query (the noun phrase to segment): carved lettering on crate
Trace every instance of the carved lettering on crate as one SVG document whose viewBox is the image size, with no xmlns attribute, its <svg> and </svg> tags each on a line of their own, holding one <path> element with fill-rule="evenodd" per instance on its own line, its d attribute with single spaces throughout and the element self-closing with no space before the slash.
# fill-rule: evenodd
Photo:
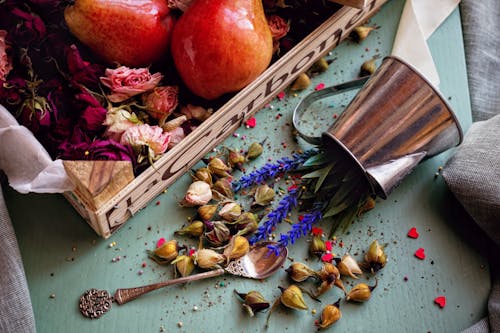
<svg viewBox="0 0 500 333">
<path fill-rule="evenodd" d="M 252 115 L 283 89 L 300 73 L 306 70 L 311 64 L 345 39 L 353 28 L 371 16 L 387 0 L 372 0 L 362 9 L 343 7 L 281 59 L 274 64 L 259 78 L 241 91 L 173 149 L 162 156 L 153 168 L 148 169 L 123 191 L 115 197 L 96 214 L 102 219 L 98 222 L 114 228 L 128 219 L 189 169 L 202 157 L 239 127 L 243 121 Z"/>
</svg>

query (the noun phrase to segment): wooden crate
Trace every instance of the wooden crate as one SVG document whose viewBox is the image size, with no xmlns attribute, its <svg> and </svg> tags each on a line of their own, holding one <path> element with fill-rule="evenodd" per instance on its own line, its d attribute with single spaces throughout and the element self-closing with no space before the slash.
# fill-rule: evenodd
<svg viewBox="0 0 500 333">
<path fill-rule="evenodd" d="M 323 23 L 303 40 L 270 67 L 257 79 L 238 93 L 178 144 L 166 153 L 151 167 L 129 182 L 129 172 L 121 167 L 115 167 L 108 170 L 99 163 L 85 161 L 66 163 L 67 169 L 79 171 L 83 174 L 76 175 L 73 171 L 73 179 L 78 182 L 76 190 L 64 195 L 80 214 L 100 236 L 107 238 L 130 218 L 186 172 L 206 154 L 230 135 L 247 119 L 260 109 L 295 79 L 298 74 L 307 70 L 310 65 L 323 56 L 347 37 L 353 28 L 361 24 L 374 14 L 386 0 L 367 0 L 367 5 L 360 9 L 348 6 L 344 6 Z M 117 183 L 129 183 L 122 188 Z"/>
</svg>

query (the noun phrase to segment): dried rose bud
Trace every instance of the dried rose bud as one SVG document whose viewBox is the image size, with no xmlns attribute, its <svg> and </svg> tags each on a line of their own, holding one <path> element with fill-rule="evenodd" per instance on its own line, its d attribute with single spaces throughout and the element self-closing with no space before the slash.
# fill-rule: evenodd
<svg viewBox="0 0 500 333">
<path fill-rule="evenodd" d="M 194 269 L 195 266 L 193 257 L 185 255 L 179 255 L 171 264 L 175 265 L 176 271 L 177 272 L 183 277 L 190 275 Z"/>
<path fill-rule="evenodd" d="M 214 246 L 219 246 L 223 245 L 229 240 L 231 236 L 230 231 L 227 226 L 223 222 L 219 221 L 212 221 L 214 222 L 210 222 L 210 224 L 212 228 L 209 232 L 205 232 L 205 236 L 210 243 Z"/>
<path fill-rule="evenodd" d="M 155 256 L 166 261 L 167 262 L 169 262 L 175 259 L 178 255 L 178 248 L 177 241 L 175 240 L 171 240 L 166 242 L 161 246 L 155 249 L 153 252 Z"/>
<path fill-rule="evenodd" d="M 205 205 L 198 207 L 197 211 L 200 218 L 205 221 L 211 220 L 215 214 L 217 210 L 218 206 L 217 204 L 212 204 L 214 205 Z"/>
<path fill-rule="evenodd" d="M 329 65 L 326 59 L 325 58 L 321 58 L 318 60 L 311 66 L 310 71 L 313 73 L 322 73 L 328 70 L 329 66 Z"/>
<path fill-rule="evenodd" d="M 306 265 L 302 263 L 296 262 L 292 264 L 286 269 L 286 271 L 291 279 L 296 282 L 302 282 L 306 280 L 310 277 L 317 277 L 317 273 Z"/>
<path fill-rule="evenodd" d="M 326 328 L 338 321 L 342 316 L 342 314 L 339 308 L 340 300 L 340 298 L 336 303 L 327 305 L 322 311 L 322 312 L 318 326 L 321 330 L 322 329 Z"/>
<path fill-rule="evenodd" d="M 213 250 L 209 249 L 201 249 L 196 252 L 194 259 L 197 266 L 203 269 L 209 269 L 218 268 L 220 264 L 224 262 L 225 261 L 225 257 L 221 254 L 220 254 Z"/>
<path fill-rule="evenodd" d="M 280 297 L 280 300 L 283 305 L 289 308 L 300 310 L 305 310 L 308 308 L 303 298 L 303 295 L 301 290 L 298 286 L 294 285 L 290 285 L 287 289 L 279 287 L 282 293 Z"/>
<path fill-rule="evenodd" d="M 245 156 L 244 156 L 240 153 L 237 151 L 233 150 L 229 150 L 228 158 L 228 162 L 231 167 L 233 168 L 237 167 L 237 168 L 241 169 L 241 165 L 245 162 Z"/>
<path fill-rule="evenodd" d="M 252 213 L 244 213 L 241 215 L 246 214 L 252 214 L 250 215 L 252 216 L 248 215 L 248 218 L 239 219 L 236 221 L 240 221 L 242 223 L 236 223 L 236 225 L 239 230 L 236 235 L 241 235 L 241 236 L 253 233 L 255 231 L 258 229 L 258 224 L 256 215 Z M 246 223 L 242 222 L 246 219 Z"/>
<path fill-rule="evenodd" d="M 258 157 L 262 154 L 263 150 L 263 146 L 259 143 L 257 142 L 255 142 L 251 144 L 247 152 L 246 157 L 248 160 L 252 160 Z"/>
<path fill-rule="evenodd" d="M 189 104 L 181 109 L 181 113 L 185 115 L 188 119 L 194 119 L 202 122 L 203 121 L 209 118 L 213 112 L 213 110 L 211 109 L 206 109 L 202 107 L 198 106 L 194 106 L 190 104 Z"/>
<path fill-rule="evenodd" d="M 193 237 L 198 237 L 202 235 L 204 231 L 204 223 L 198 220 L 196 220 L 182 229 L 175 231 L 176 236 L 177 235 L 185 235 Z"/>
<path fill-rule="evenodd" d="M 311 82 L 311 80 L 307 74 L 306 73 L 302 73 L 298 75 L 298 76 L 295 80 L 290 87 L 290 90 L 295 91 L 303 90 L 310 86 Z"/>
<path fill-rule="evenodd" d="M 238 219 L 242 212 L 241 207 L 240 205 L 234 202 L 229 202 L 223 206 L 219 212 L 219 216 L 228 221 L 235 221 Z"/>
<path fill-rule="evenodd" d="M 178 98 L 179 88 L 176 86 L 164 86 L 160 87 L 155 87 L 152 91 L 142 94 L 142 100 L 146 108 L 147 113 L 153 118 L 158 120 L 162 119 L 166 119 L 169 115 L 173 113 L 178 104 Z"/>
<path fill-rule="evenodd" d="M 257 187 L 255 191 L 254 198 L 254 205 L 266 206 L 270 204 L 273 200 L 275 196 L 275 190 L 270 187 L 266 184 L 262 184 Z"/>
<path fill-rule="evenodd" d="M 373 58 L 366 61 L 361 65 L 360 70 L 359 76 L 367 76 L 372 74 L 375 72 L 376 68 L 375 58 Z"/>
<path fill-rule="evenodd" d="M 215 156 L 215 158 L 212 158 L 208 164 L 208 167 L 212 174 L 213 174 L 219 177 L 228 177 L 230 176 L 229 171 L 230 173 L 231 169 L 228 165 L 227 166 L 223 160 Z"/>
<path fill-rule="evenodd" d="M 376 29 L 378 27 L 363 26 L 359 26 L 354 28 L 352 33 L 351 34 L 351 39 L 352 37 L 355 41 L 360 42 L 367 38 L 369 34 L 372 30 Z"/>
<path fill-rule="evenodd" d="M 248 242 L 247 238 L 246 238 L 242 236 L 236 235 L 231 238 L 231 239 L 229 243 L 224 250 L 223 254 L 227 259 L 227 263 L 231 260 L 239 258 L 243 256 L 249 252 L 250 248 L 249 242 Z"/>
<path fill-rule="evenodd" d="M 203 168 L 198 169 L 192 177 L 193 181 L 203 181 L 212 186 L 213 182 L 212 178 L 212 174 L 208 168 L 207 167 L 203 167 Z"/>
<path fill-rule="evenodd" d="M 368 251 L 365 255 L 365 261 L 368 266 L 372 272 L 376 272 L 385 266 L 387 260 L 386 255 L 382 246 L 380 246 L 377 240 L 374 240 L 369 247 Z"/>
<path fill-rule="evenodd" d="M 326 251 L 326 247 L 325 243 L 321 237 L 322 236 L 313 236 L 310 243 L 309 247 L 309 251 L 311 255 L 317 256 L 321 256 Z"/>
<path fill-rule="evenodd" d="M 346 298 L 347 301 L 361 302 L 365 302 L 369 300 L 371 296 L 371 292 L 375 289 L 378 283 L 378 281 L 377 280 L 374 286 L 370 286 L 364 283 L 360 283 L 355 286 L 347 293 Z"/>
<path fill-rule="evenodd" d="M 230 199 L 234 197 L 234 193 L 232 188 L 231 181 L 229 177 L 225 177 L 217 180 L 213 186 L 214 193 L 215 191 L 218 196 L 222 196 L 218 199 L 225 199 L 230 198 Z"/>
<path fill-rule="evenodd" d="M 251 291 L 245 294 L 239 293 L 235 290 L 234 291 L 244 302 L 243 307 L 248 313 L 252 317 L 258 312 L 262 311 L 269 308 L 270 304 L 262 295 L 262 294 L 257 291 Z"/>
<path fill-rule="evenodd" d="M 350 254 L 346 253 L 342 258 L 340 262 L 336 265 L 341 275 L 345 276 L 349 276 L 355 279 L 359 277 L 355 274 L 362 274 L 362 270 L 361 269 L 356 261 Z"/>
<path fill-rule="evenodd" d="M 210 185 L 205 182 L 201 181 L 194 181 L 188 188 L 184 198 L 180 204 L 183 206 L 188 207 L 199 206 L 207 204 L 212 198 L 212 192 L 210 188 Z"/>
</svg>

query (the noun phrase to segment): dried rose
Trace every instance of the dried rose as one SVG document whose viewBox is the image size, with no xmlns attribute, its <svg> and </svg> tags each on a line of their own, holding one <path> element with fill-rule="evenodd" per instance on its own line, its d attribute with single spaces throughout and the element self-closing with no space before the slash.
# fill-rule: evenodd
<svg viewBox="0 0 500 333">
<path fill-rule="evenodd" d="M 235 150 L 229 150 L 228 158 L 228 162 L 229 164 L 232 168 L 236 167 L 240 169 L 241 169 L 242 164 L 245 162 L 245 156 L 242 155 L 242 154 Z"/>
<path fill-rule="evenodd" d="M 194 119 L 199 121 L 203 121 L 209 118 L 213 112 L 213 110 L 211 109 L 206 109 L 200 106 L 196 106 L 189 104 L 181 109 L 181 113 L 184 115 L 189 119 Z"/>
<path fill-rule="evenodd" d="M 193 181 L 203 181 L 210 185 L 211 187 L 212 183 L 212 175 L 211 171 L 207 168 L 206 167 L 202 167 L 202 168 L 196 170 L 196 171 L 192 177 Z"/>
<path fill-rule="evenodd" d="M 112 140 L 95 140 L 90 143 L 82 142 L 75 144 L 65 141 L 59 148 L 59 155 L 61 159 L 76 160 L 113 160 L 134 161 L 134 155 L 129 145 L 122 145 Z"/>
<path fill-rule="evenodd" d="M 71 80 L 92 89 L 98 87 L 99 80 L 99 76 L 103 73 L 104 67 L 98 64 L 94 64 L 83 60 L 78 49 L 75 44 L 73 44 L 65 48 L 66 58 L 69 73 L 71 77 Z"/>
<path fill-rule="evenodd" d="M 234 197 L 234 192 L 232 188 L 231 181 L 229 177 L 219 178 L 214 184 L 213 187 L 214 193 L 215 191 L 218 196 L 220 200 L 224 199 L 231 198 L 230 199 Z"/>
<path fill-rule="evenodd" d="M 194 259 L 199 268 L 206 269 L 211 269 L 219 267 L 219 264 L 223 263 L 225 261 L 225 257 L 221 254 L 218 253 L 213 250 L 209 249 L 201 249 L 196 252 Z"/>
<path fill-rule="evenodd" d="M 258 186 L 255 192 L 254 197 L 254 201 L 253 205 L 265 206 L 270 204 L 273 200 L 275 196 L 275 191 L 270 187 L 266 184 L 263 184 Z"/>
<path fill-rule="evenodd" d="M 0 30 L 0 82 L 6 80 L 6 78 L 8 74 L 12 69 L 12 63 L 10 58 L 7 53 L 8 48 L 9 50 L 9 45 L 6 44 L 5 38 L 7 35 L 7 31 L 3 30 Z"/>
<path fill-rule="evenodd" d="M 146 108 L 148 114 L 155 119 L 159 120 L 162 119 L 166 119 L 169 115 L 173 113 L 176 108 L 178 104 L 178 100 L 179 88 L 176 86 L 163 86 L 159 87 L 155 87 L 153 90 L 142 95 L 142 100 Z"/>
<path fill-rule="evenodd" d="M 269 308 L 270 304 L 262 295 L 259 291 L 251 291 L 245 294 L 239 293 L 235 289 L 234 291 L 244 302 L 243 307 L 248 313 L 252 318 L 256 312 L 262 311 Z"/>
<path fill-rule="evenodd" d="M 238 219 L 242 212 L 241 206 L 238 204 L 234 202 L 229 202 L 224 205 L 220 210 L 218 214 L 221 217 L 225 220 L 230 221 L 235 221 Z"/>
<path fill-rule="evenodd" d="M 103 124 L 107 127 L 104 136 L 115 141 L 120 142 L 123 133 L 129 128 L 137 125 L 142 123 L 135 114 L 136 113 L 131 113 L 123 109 L 119 108 L 112 108 L 106 113 L 106 118 Z"/>
<path fill-rule="evenodd" d="M 286 36 L 290 29 L 290 24 L 286 20 L 281 17 L 277 15 L 270 15 L 267 19 L 271 32 L 273 40 L 278 40 Z"/>
<path fill-rule="evenodd" d="M 120 143 L 130 145 L 136 152 L 140 152 L 144 147 L 148 147 L 148 157 L 153 160 L 167 150 L 171 135 L 167 132 L 163 132 L 162 128 L 157 126 L 151 126 L 147 124 L 141 124 L 128 128 L 122 135 Z"/>
<path fill-rule="evenodd" d="M 151 74 L 148 68 L 142 68 L 134 69 L 124 66 L 122 66 L 115 69 L 106 69 L 105 73 L 105 77 L 101 77 L 100 80 L 102 84 L 111 89 L 111 94 L 107 96 L 110 101 L 116 103 L 121 102 L 133 96 L 143 93 L 156 87 L 162 78 L 160 73 Z"/>
<path fill-rule="evenodd" d="M 211 229 L 210 231 L 205 232 L 205 236 L 210 243 L 214 246 L 220 246 L 226 243 L 230 239 L 231 235 L 229 228 L 223 222 L 219 221 L 214 221 L 212 222 L 206 222 Z"/>
<path fill-rule="evenodd" d="M 189 185 L 184 198 L 180 204 L 187 207 L 199 206 L 207 204 L 212 198 L 212 192 L 210 188 L 210 185 L 205 182 L 201 181 L 196 181 Z"/>
<path fill-rule="evenodd" d="M 216 212 L 218 208 L 218 206 L 217 204 L 209 205 L 208 204 L 206 205 L 200 206 L 197 210 L 199 216 L 202 220 L 207 221 L 212 219 Z"/>
<path fill-rule="evenodd" d="M 220 177 L 228 177 L 230 176 L 229 172 L 231 171 L 231 168 L 227 165 L 221 159 L 217 157 L 213 158 L 212 158 L 208 164 L 208 167 L 212 174 L 216 175 Z"/>
<path fill-rule="evenodd" d="M 185 138 L 185 133 L 183 128 L 182 127 L 178 127 L 170 131 L 167 132 L 170 133 L 171 137 L 170 141 L 168 145 L 168 149 L 170 149 L 172 148 L 179 143 Z"/>
<path fill-rule="evenodd" d="M 161 246 L 157 247 L 154 251 L 148 251 L 149 257 L 155 261 L 160 264 L 165 264 L 169 263 L 173 260 L 178 256 L 178 245 L 176 240 L 169 240 L 171 241 L 164 242 Z"/>
</svg>

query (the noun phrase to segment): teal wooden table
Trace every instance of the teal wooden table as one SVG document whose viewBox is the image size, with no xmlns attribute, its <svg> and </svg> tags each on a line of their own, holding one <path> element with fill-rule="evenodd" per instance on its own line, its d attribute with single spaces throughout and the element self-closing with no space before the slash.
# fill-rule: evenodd
<svg viewBox="0 0 500 333">
<path fill-rule="evenodd" d="M 111 311 L 99 320 L 89 320 L 80 315 L 77 304 L 82 292 L 92 287 L 112 291 L 117 288 L 137 286 L 172 278 L 172 268 L 159 266 L 147 258 L 146 250 L 153 248 L 160 237 L 170 238 L 193 212 L 176 206 L 190 181 L 186 174 L 152 203 L 135 216 L 109 240 L 99 239 L 60 195 L 21 195 L 7 189 L 6 199 L 20 243 L 39 332 L 259 332 L 264 330 L 265 313 L 250 319 L 241 309 L 239 300 L 233 295 L 233 289 L 240 291 L 259 290 L 268 300 L 274 300 L 281 293 L 276 286 L 290 284 L 283 269 L 264 282 L 225 276 L 160 290 L 122 306 L 114 305 Z M 433 177 L 450 155 L 450 150 L 421 164 L 387 200 L 379 200 L 375 208 L 354 223 L 348 233 L 336 235 L 345 244 L 343 249 L 336 245 L 333 251 L 342 255 L 349 246 L 359 260 L 373 238 L 387 244 L 388 263 L 378 276 L 378 286 L 369 302 L 361 305 L 341 303 L 342 319 L 328 330 L 339 332 L 457 332 L 469 326 L 485 315 L 490 282 L 487 261 L 472 245 L 467 227 L 441 177 Z M 356 78 L 361 63 L 375 55 L 383 56 L 389 54 L 404 1 L 391 0 L 370 22 L 381 27 L 360 45 L 348 41 L 343 43 L 328 56 L 333 62 L 327 72 L 315 78 L 309 89 L 294 96 L 289 94 L 283 101 L 275 100 L 256 115 L 257 125 L 254 129 L 242 128 L 224 142 L 224 146 L 244 148 L 254 141 L 267 139 L 265 154 L 251 165 L 260 166 L 270 158 L 289 155 L 294 150 L 307 148 L 303 141 L 294 142 L 291 133 L 291 111 L 298 101 L 321 82 L 331 85 Z M 470 125 L 471 117 L 459 12 L 455 10 L 429 41 L 441 79 L 440 89 L 458 115 L 465 131 Z M 340 290 L 331 290 L 319 304 L 306 297 L 310 310 L 301 312 L 278 309 L 271 318 L 269 332 L 312 332 L 322 306 L 335 301 L 342 296 Z M 302 240 L 290 249 L 290 257 L 303 262 L 307 256 L 307 243 Z M 440 309 L 433 301 L 439 294 L 447 297 L 447 307 Z M 419 239 L 410 239 L 405 235 L 412 226 L 420 232 Z M 426 260 L 419 260 L 412 255 L 420 247 L 425 248 Z M 307 261 L 312 267 L 319 268 L 320 262 Z M 328 221 L 322 221 L 321 226 L 328 228 Z M 352 279 L 346 282 L 348 290 L 352 285 Z M 116 242 L 116 246 L 109 247 L 110 242 Z M 121 260 L 113 262 L 119 255 Z"/>
</svg>

